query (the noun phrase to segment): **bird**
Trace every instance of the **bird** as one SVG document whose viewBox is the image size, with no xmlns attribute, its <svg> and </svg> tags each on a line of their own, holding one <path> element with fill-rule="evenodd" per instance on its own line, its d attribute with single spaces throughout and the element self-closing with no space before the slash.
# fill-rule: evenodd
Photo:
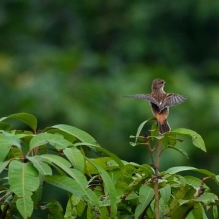
<svg viewBox="0 0 219 219">
<path fill-rule="evenodd" d="M 180 104 L 186 100 L 187 98 L 182 95 L 178 94 L 170 93 L 166 93 L 164 90 L 164 86 L 166 82 L 162 79 L 161 78 L 158 78 L 154 79 L 151 86 L 151 90 L 152 90 L 151 94 L 139 94 L 129 95 L 125 97 L 144 99 L 143 100 L 149 101 L 149 102 L 151 106 L 152 112 L 154 116 L 157 120 L 159 133 L 163 134 L 170 131 L 171 130 L 167 120 L 167 118 L 169 114 L 169 107 L 172 106 Z"/>
</svg>

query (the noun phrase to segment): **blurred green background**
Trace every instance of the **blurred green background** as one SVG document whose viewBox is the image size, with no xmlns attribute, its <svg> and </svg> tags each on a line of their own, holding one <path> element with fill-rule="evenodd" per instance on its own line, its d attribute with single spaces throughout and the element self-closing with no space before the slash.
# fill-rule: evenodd
<svg viewBox="0 0 219 219">
<path fill-rule="evenodd" d="M 166 82 L 165 91 L 182 94 L 188 97 L 187 101 L 181 105 L 170 109 L 169 123 L 173 129 L 182 127 L 194 130 L 202 136 L 206 143 L 207 153 L 201 151 L 193 146 L 190 140 L 185 139 L 184 143 L 179 143 L 179 147 L 185 150 L 189 156 L 189 160 L 174 151 L 168 150 L 163 154 L 161 165 L 163 170 L 172 166 L 183 165 L 190 165 L 200 168 L 204 168 L 219 174 L 219 166 L 218 162 L 219 152 L 219 45 L 219 1 L 185 0 L 170 1 L 142 0 L 133 1 L 117 0 L 100 1 L 102 0 L 78 1 L 74 0 L 58 1 L 47 0 L 43 1 L 29 0 L 2 0 L 0 4 L 0 113 L 2 117 L 13 113 L 24 112 L 30 113 L 36 116 L 39 122 L 39 129 L 56 124 L 63 123 L 72 125 L 84 130 L 92 135 L 99 143 L 103 147 L 117 154 L 121 159 L 141 163 L 150 163 L 146 149 L 142 147 L 130 147 L 129 142 L 129 135 L 135 135 L 140 123 L 152 116 L 148 102 L 141 100 L 124 98 L 123 95 L 139 93 L 150 93 L 152 80 L 157 77 L 163 78 Z M 146 133 L 152 123 L 145 128 Z M 213 182 L 214 189 L 219 191 Z"/>
</svg>

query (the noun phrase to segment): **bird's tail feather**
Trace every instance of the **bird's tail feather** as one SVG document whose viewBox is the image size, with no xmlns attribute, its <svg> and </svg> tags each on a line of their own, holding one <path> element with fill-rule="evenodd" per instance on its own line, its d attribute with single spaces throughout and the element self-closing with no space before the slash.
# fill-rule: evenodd
<svg viewBox="0 0 219 219">
<path fill-rule="evenodd" d="M 170 131 L 170 127 L 166 119 L 162 124 L 160 123 L 158 123 L 158 126 L 160 134 L 162 134 Z"/>
</svg>

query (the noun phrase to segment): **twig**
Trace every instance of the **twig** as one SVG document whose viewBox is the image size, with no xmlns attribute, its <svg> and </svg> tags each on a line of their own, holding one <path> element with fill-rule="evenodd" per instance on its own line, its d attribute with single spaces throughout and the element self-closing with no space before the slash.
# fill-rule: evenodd
<svg viewBox="0 0 219 219">
<path fill-rule="evenodd" d="M 155 168 L 154 183 L 155 199 L 155 218 L 158 219 L 160 218 L 159 207 L 159 197 L 160 199 L 159 192 L 159 183 L 158 185 L 159 174 L 160 158 L 161 145 L 161 141 L 159 141 L 157 148 L 157 156 Z"/>
<path fill-rule="evenodd" d="M 155 219 L 159 219 L 160 215 L 159 208 L 159 183 L 158 185 L 159 173 L 160 160 L 161 150 L 161 141 L 158 141 L 158 145 L 157 143 L 153 149 L 152 149 L 149 143 L 150 142 L 146 142 L 146 143 L 148 147 L 149 152 L 152 164 L 155 171 L 155 173 L 153 179 L 154 186 L 155 198 Z M 156 163 L 153 154 L 155 148 L 157 148 L 157 150 Z"/>
<path fill-rule="evenodd" d="M 197 198 L 203 194 L 205 192 L 206 188 L 203 187 L 205 186 L 203 186 L 206 180 L 210 178 L 211 177 L 204 177 L 202 180 L 201 185 L 200 185 L 198 190 L 197 191 L 195 198 Z"/>
</svg>

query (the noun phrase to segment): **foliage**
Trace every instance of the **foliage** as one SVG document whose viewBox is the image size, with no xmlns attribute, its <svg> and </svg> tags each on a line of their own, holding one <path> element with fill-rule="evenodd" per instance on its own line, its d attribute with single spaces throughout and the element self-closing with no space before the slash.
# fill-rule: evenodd
<svg viewBox="0 0 219 219">
<path fill-rule="evenodd" d="M 187 156 L 185 152 L 177 148 L 178 136 L 183 135 L 189 136 L 195 146 L 205 151 L 205 145 L 200 135 L 193 131 L 186 129 L 177 129 L 163 135 L 157 135 L 157 130 L 153 124 L 150 136 L 140 136 L 143 127 L 148 121 L 142 123 L 139 127 L 133 145 L 145 145 L 151 157 L 152 165 L 132 163 L 120 160 L 116 155 L 99 146 L 94 138 L 85 132 L 73 126 L 61 124 L 48 127 L 41 131 L 37 131 L 37 120 L 34 116 L 24 113 L 18 113 L 0 119 L 0 138 L 1 152 L 0 161 L 1 183 L 0 192 L 1 218 L 33 218 L 36 210 L 47 211 L 47 218 L 52 219 L 70 219 L 84 217 L 89 218 L 122 218 L 126 219 L 130 216 L 136 218 L 163 218 L 167 219 L 182 218 L 192 219 L 207 218 L 206 211 L 211 209 L 215 219 L 218 217 L 217 205 L 219 204 L 218 198 L 215 194 L 211 193 L 209 188 L 205 183 L 206 179 L 211 179 L 218 183 L 219 177 L 207 170 L 186 166 L 179 166 L 170 168 L 163 172 L 159 172 L 160 160 L 163 151 L 167 149 L 174 149 Z M 62 189 L 68 199 L 67 205 L 63 206 L 57 199 L 42 201 L 42 194 L 48 192 L 44 190 L 45 184 Z M 32 131 L 18 130 L 13 130 L 8 120 L 19 120 L 29 126 Z M 200 179 L 193 176 L 181 176 L 180 172 L 189 170 L 204 174 L 204 178 Z M 106 155 L 93 158 L 87 157 L 85 152 L 87 148 Z"/>
<path fill-rule="evenodd" d="M 218 140 L 219 118 L 218 113 L 219 103 L 218 99 L 219 87 L 217 82 L 219 78 L 219 66 L 217 46 L 219 42 L 219 1 L 180 0 L 176 1 L 126 1 L 122 0 L 100 1 L 79 1 L 75 0 L 55 1 L 28 1 L 1 0 L 0 5 L 0 72 L 1 76 L 0 87 L 0 98 L 2 103 L 0 107 L 0 115 L 4 116 L 18 112 L 27 112 L 37 116 L 41 128 L 60 123 L 73 124 L 95 137 L 98 132 L 98 142 L 107 149 L 115 153 L 122 159 L 135 162 L 146 163 L 147 157 L 142 153 L 142 148 L 135 150 L 131 147 L 127 147 L 127 136 L 133 133 L 140 122 L 152 115 L 148 106 L 144 103 L 135 104 L 131 101 L 122 100 L 123 95 L 138 93 L 150 93 L 150 82 L 156 77 L 163 77 L 167 82 L 165 91 L 183 94 L 188 97 L 188 101 L 176 110 L 172 108 L 169 120 L 171 127 L 187 127 L 198 132 L 208 143 L 209 156 L 206 156 L 206 162 L 202 162 L 203 153 L 196 153 L 196 147 L 185 148 L 189 155 L 189 165 L 210 169 L 217 173 L 218 153 Z M 164 165 L 165 169 L 180 162 L 188 162 L 182 157 L 169 156 Z M 18 129 L 25 129 L 23 125 Z"/>
</svg>

